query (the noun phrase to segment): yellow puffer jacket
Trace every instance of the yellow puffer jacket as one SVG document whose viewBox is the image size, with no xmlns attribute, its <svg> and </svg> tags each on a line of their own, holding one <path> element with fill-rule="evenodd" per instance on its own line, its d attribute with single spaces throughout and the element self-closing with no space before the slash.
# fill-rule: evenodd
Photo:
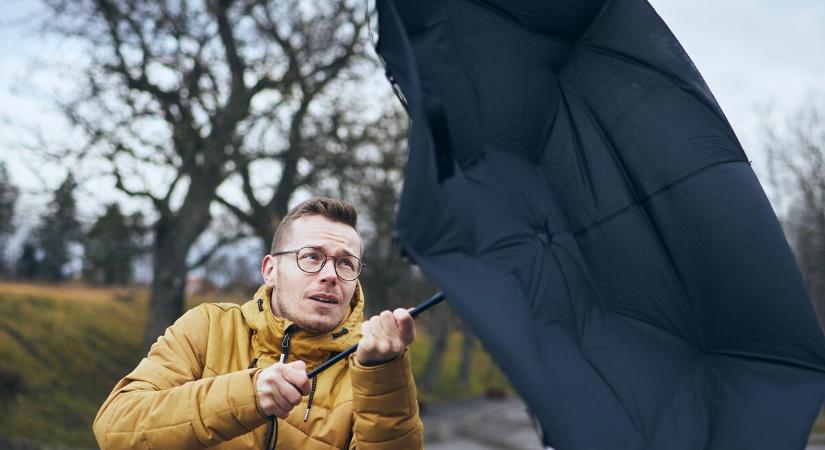
<svg viewBox="0 0 825 450">
<path fill-rule="evenodd" d="M 286 333 L 290 335 L 287 362 L 303 360 L 309 371 L 360 340 L 360 325 L 363 319 L 363 295 L 359 284 L 354 297 L 351 314 L 333 331 L 324 335 L 312 335 L 291 325 L 290 321 L 273 315 L 268 301 L 270 292 L 262 286 L 254 298 L 241 306 L 233 304 L 203 304 L 187 312 L 160 337 L 136 369 L 119 382 L 101 408 L 94 422 L 94 431 L 101 449 L 201 449 L 263 449 L 268 420 L 258 406 L 255 391 L 255 379 L 260 370 L 278 361 Z M 423 449 L 423 426 L 419 418 L 415 387 L 411 372 L 409 352 L 383 365 L 364 367 L 353 356 L 332 366 L 318 376 L 312 390 L 285 420 L 277 420 L 277 450 L 376 449 Z"/>
</svg>

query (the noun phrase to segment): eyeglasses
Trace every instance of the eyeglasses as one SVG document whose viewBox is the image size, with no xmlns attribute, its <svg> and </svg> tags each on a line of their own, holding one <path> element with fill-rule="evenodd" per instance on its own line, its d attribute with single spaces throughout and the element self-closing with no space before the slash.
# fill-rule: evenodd
<svg viewBox="0 0 825 450">
<path fill-rule="evenodd" d="M 283 251 L 270 254 L 276 256 L 292 253 L 296 254 L 296 261 L 299 268 L 303 271 L 309 273 L 317 273 L 322 270 L 328 258 L 333 258 L 336 275 L 341 279 L 345 281 L 355 281 L 359 276 L 361 271 L 365 264 L 357 257 L 350 255 L 345 255 L 332 257 L 325 254 L 321 249 L 313 247 L 303 247 L 296 250 Z"/>
</svg>

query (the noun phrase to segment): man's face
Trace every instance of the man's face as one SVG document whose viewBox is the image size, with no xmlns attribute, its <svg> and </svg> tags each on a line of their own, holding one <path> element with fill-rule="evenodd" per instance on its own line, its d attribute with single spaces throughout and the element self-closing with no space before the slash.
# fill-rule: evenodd
<svg viewBox="0 0 825 450">
<path fill-rule="evenodd" d="M 278 256 L 267 255 L 262 262 L 262 274 L 267 287 L 272 288 L 271 309 L 276 315 L 289 319 L 303 329 L 316 333 L 323 333 L 333 330 L 349 312 L 349 304 L 354 294 L 357 281 L 343 281 L 336 274 L 332 258 L 328 259 L 319 273 L 306 273 L 299 268 L 294 254 L 285 254 Z M 320 249 L 331 258 L 348 254 L 361 258 L 361 240 L 355 229 L 345 224 L 332 221 L 322 216 L 313 215 L 299 218 L 290 224 L 285 240 L 277 250 L 282 251 L 296 250 L 305 247 L 315 247 Z"/>
</svg>

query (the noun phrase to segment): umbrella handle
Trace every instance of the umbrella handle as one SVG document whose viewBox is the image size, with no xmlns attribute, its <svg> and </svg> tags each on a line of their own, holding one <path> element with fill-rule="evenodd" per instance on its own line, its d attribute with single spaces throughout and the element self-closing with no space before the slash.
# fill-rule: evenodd
<svg viewBox="0 0 825 450">
<path fill-rule="evenodd" d="M 355 344 L 343 352 L 328 360 L 308 373 L 307 378 L 315 378 L 319 373 L 341 360 L 345 358 L 357 350 L 359 344 Z M 447 298 L 443 292 L 439 292 L 418 305 L 410 311 L 411 316 L 414 317 Z"/>
</svg>

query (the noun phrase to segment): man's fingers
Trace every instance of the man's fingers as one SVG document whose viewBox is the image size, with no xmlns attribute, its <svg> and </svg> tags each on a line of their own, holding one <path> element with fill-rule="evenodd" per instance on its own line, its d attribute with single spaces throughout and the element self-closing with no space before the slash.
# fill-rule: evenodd
<svg viewBox="0 0 825 450">
<path fill-rule="evenodd" d="M 259 387 L 259 401 L 262 409 L 269 415 L 274 415 L 280 418 L 285 418 L 287 413 L 294 407 L 282 394 L 277 375 L 273 375 L 264 381 L 264 387 Z"/>
<path fill-rule="evenodd" d="M 373 317 L 372 321 L 374 322 L 371 328 L 376 339 L 375 347 L 378 352 L 385 355 L 397 351 L 396 346 L 396 341 L 400 341 L 398 335 L 397 326 L 392 315 L 384 311 L 379 315 Z"/>
<path fill-rule="evenodd" d="M 392 313 L 395 318 L 399 323 L 403 321 L 404 322 L 410 322 L 414 323 L 414 319 L 410 313 L 415 309 L 413 308 L 406 309 L 404 308 L 396 308 Z"/>
<path fill-rule="evenodd" d="M 383 311 L 379 316 L 378 320 L 384 335 L 389 339 L 395 339 L 400 337 L 400 333 L 398 325 L 394 315 L 389 311 Z"/>
<path fill-rule="evenodd" d="M 303 395 L 308 395 L 310 388 L 310 382 L 307 376 L 306 364 L 302 361 L 296 361 L 286 365 L 288 369 L 284 374 L 284 378 L 290 383 Z"/>
<path fill-rule="evenodd" d="M 371 317 L 369 321 L 371 325 L 370 326 L 370 330 L 375 338 L 380 341 L 387 338 L 387 334 L 382 323 L 380 314 L 375 316 Z"/>
<path fill-rule="evenodd" d="M 363 336 L 362 340 L 359 344 L 359 349 L 363 346 L 364 350 L 373 351 L 377 350 L 377 346 L 381 339 L 379 336 L 383 332 L 379 328 L 375 320 L 370 320 L 362 323 L 362 332 Z"/>
<path fill-rule="evenodd" d="M 385 335 L 388 337 L 387 342 L 389 351 L 395 354 L 401 353 L 407 345 L 407 343 L 402 335 L 402 332 L 394 313 L 387 311 L 383 311 L 380 316 L 380 320 L 382 327 L 385 331 Z"/>
<path fill-rule="evenodd" d="M 256 390 L 261 408 L 265 413 L 282 418 L 286 418 L 291 410 L 302 402 L 302 396 L 308 394 L 310 389 L 310 384 L 306 374 L 306 365 L 302 360 L 287 364 L 278 363 L 264 370 L 258 379 Z"/>
<path fill-rule="evenodd" d="M 277 381 L 277 390 L 281 397 L 285 399 L 292 406 L 298 405 L 301 401 L 302 394 L 299 390 L 293 383 L 285 377 Z"/>
<path fill-rule="evenodd" d="M 278 388 L 275 388 L 270 394 L 275 407 L 274 408 L 274 414 L 280 418 L 284 418 L 291 411 L 294 406 L 289 400 L 285 398 Z M 280 415 L 283 414 L 283 417 Z"/>
<path fill-rule="evenodd" d="M 405 345 L 409 345 L 415 338 L 416 332 L 415 325 L 415 321 L 407 309 L 402 308 L 398 308 L 392 313 L 398 326 L 399 334 Z"/>
</svg>

